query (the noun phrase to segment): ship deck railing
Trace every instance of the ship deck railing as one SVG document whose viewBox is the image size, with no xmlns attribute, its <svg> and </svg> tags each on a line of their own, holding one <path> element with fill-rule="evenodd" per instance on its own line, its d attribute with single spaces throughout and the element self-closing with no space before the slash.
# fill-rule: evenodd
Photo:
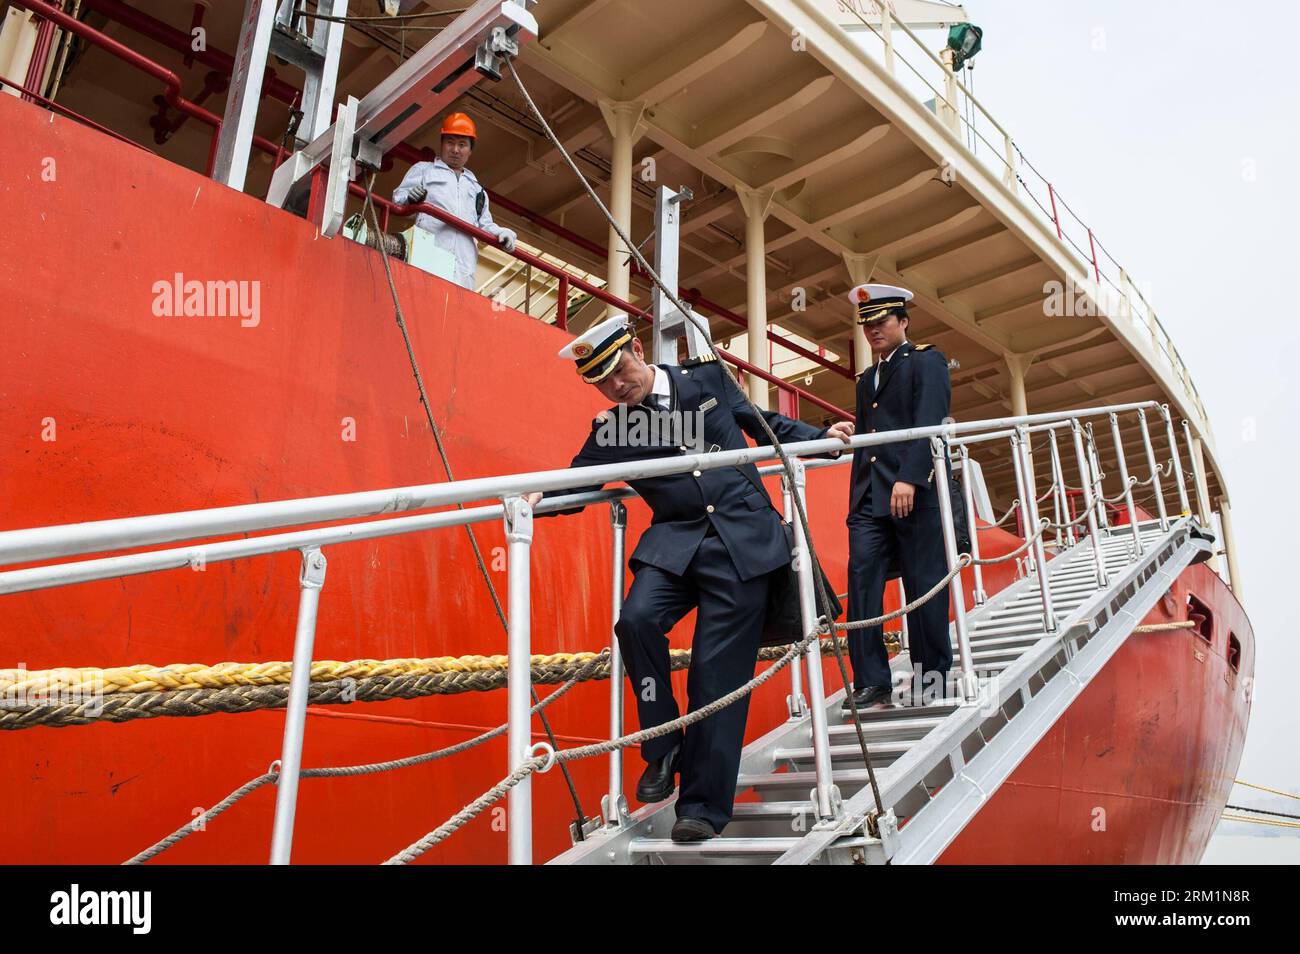
<svg viewBox="0 0 1300 954">
<path fill-rule="evenodd" d="M 1094 230 L 1068 205 L 1054 185 L 1031 164 L 1012 136 L 973 93 L 909 26 L 893 17 L 886 5 L 880 5 L 882 18 L 879 28 L 864 20 L 860 36 L 873 37 L 878 46 L 860 45 L 863 54 L 880 58 L 897 79 L 896 62 L 910 70 L 901 81 L 919 101 L 931 95 L 935 108 L 976 159 L 995 169 L 1013 192 L 1022 187 L 1030 201 L 1024 205 L 1051 225 L 1085 272 L 1091 270 L 1097 286 L 1089 290 L 1094 300 L 1111 302 L 1107 310 L 1146 325 L 1155 354 L 1164 362 L 1199 414 L 1202 430 L 1207 419 L 1201 397 L 1176 346 L 1141 289 L 1095 235 Z M 213 128 L 206 175 L 211 175 L 222 119 L 181 94 L 181 80 L 174 71 L 41 0 L 14 0 L 15 4 L 80 37 L 164 84 L 163 100 L 187 119 L 194 119 Z M 526 268 L 536 269 L 557 281 L 553 321 L 566 330 L 570 295 L 580 292 L 635 317 L 650 320 L 648 311 L 618 297 L 577 270 L 562 267 L 546 257 L 518 247 L 506 254 Z M 488 188 L 491 202 L 585 252 L 607 258 L 611 250 Z M 799 401 L 807 402 L 834 416 L 851 421 L 849 412 L 766 370 L 723 351 L 723 357 L 734 366 L 767 382 L 789 397 L 796 416 Z M 401 206 L 374 195 L 385 231 L 394 217 L 408 217 L 424 212 L 484 243 L 495 245 L 495 237 L 446 211 L 427 204 Z M 767 339 L 825 370 L 852 379 L 859 369 L 844 366 L 769 328 Z M 683 288 L 682 297 L 696 308 L 743 328 L 748 326 L 743 316 Z M 4 80 L 28 99 L 56 109 L 114 138 L 126 138 L 90 119 L 49 101 L 28 86 Z M 289 155 L 282 145 L 254 135 L 252 147 L 273 156 L 276 167 Z M 412 162 L 435 158 L 433 152 L 402 143 L 391 154 Z M 362 198 L 366 190 L 351 182 L 349 192 Z M 896 41 L 896 31 L 901 31 L 905 48 Z M 847 13 L 857 13 L 849 3 Z"/>
</svg>

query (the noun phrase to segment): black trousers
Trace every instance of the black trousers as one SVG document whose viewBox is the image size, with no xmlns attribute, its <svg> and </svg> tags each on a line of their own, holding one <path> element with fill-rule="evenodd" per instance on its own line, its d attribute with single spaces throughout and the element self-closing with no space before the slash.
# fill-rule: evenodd
<svg viewBox="0 0 1300 954">
<path fill-rule="evenodd" d="M 680 714 L 671 686 L 667 632 L 693 608 L 698 608 L 687 687 L 689 711 L 694 711 L 739 687 L 754 676 L 770 576 L 742 582 L 723 543 L 715 534 L 705 537 L 682 577 L 651 566 L 639 565 L 615 628 L 621 652 L 636 698 L 640 725 L 643 730 L 676 719 Z M 706 819 L 719 832 L 731 819 L 749 700 L 747 696 L 692 726 L 642 744 L 642 755 L 649 763 L 682 743 L 681 776 L 677 816 Z"/>
<path fill-rule="evenodd" d="M 905 518 L 870 516 L 869 501 L 864 501 L 858 511 L 849 516 L 848 620 L 859 620 L 882 615 L 885 580 L 891 563 L 900 567 L 907 599 L 911 601 L 927 592 L 948 572 L 938 509 L 915 509 Z M 914 688 L 941 693 L 952 662 L 952 650 L 949 632 L 949 598 L 947 586 L 929 602 L 907 615 L 910 652 L 914 670 L 920 669 L 921 681 Z M 881 625 L 849 632 L 848 642 L 855 689 L 893 684 Z"/>
</svg>

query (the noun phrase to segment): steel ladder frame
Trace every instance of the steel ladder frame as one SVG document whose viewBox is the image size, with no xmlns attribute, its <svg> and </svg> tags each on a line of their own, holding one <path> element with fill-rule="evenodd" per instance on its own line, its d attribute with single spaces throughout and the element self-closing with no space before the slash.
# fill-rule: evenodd
<svg viewBox="0 0 1300 954">
<path fill-rule="evenodd" d="M 1092 538 L 1083 539 L 1050 561 L 1049 587 L 1062 601 L 1079 603 L 1062 614 L 1057 632 L 1043 634 L 1041 624 L 1001 638 L 1025 643 L 1017 650 L 996 650 L 995 655 L 1015 655 L 992 677 L 982 677 L 980 698 L 974 703 L 953 703 L 887 710 L 887 716 L 863 725 L 868 734 L 894 734 L 933 722 L 921 738 L 908 741 L 896 762 L 875 769 L 884 807 L 908 818 L 900 830 L 885 829 L 885 842 L 866 835 L 865 820 L 875 807 L 865 768 L 836 769 L 834 775 L 837 786 L 860 785 L 859 791 L 844 800 L 838 820 L 817 825 L 807 793 L 815 783 L 811 772 L 777 770 L 806 758 L 811 746 L 811 715 L 789 720 L 748 745 L 742 754 L 737 792 L 761 788 L 779 797 L 737 804 L 733 824 L 789 816 L 792 837 L 723 837 L 678 846 L 668 839 L 676 797 L 637 810 L 622 826 L 602 828 L 549 862 L 555 864 L 710 863 L 933 863 L 1115 653 L 1186 566 L 1207 558 L 1213 540 L 1190 516 L 1179 518 L 1162 533 L 1158 519 L 1139 523 L 1145 551 L 1134 561 L 1130 533 L 1102 533 L 1101 542 L 1109 579 L 1105 587 L 1096 587 Z M 967 613 L 973 653 L 981 653 L 981 632 L 1023 603 L 1028 617 L 1040 594 L 1036 576 L 1026 576 Z M 856 753 L 856 738 L 839 712 L 843 690 L 827 699 L 826 710 L 833 734 L 845 735 Z M 905 652 L 891 662 L 895 673 L 911 670 Z M 798 799 L 779 799 L 783 787 L 796 787 Z M 869 751 L 881 753 L 883 743 L 868 740 Z"/>
</svg>

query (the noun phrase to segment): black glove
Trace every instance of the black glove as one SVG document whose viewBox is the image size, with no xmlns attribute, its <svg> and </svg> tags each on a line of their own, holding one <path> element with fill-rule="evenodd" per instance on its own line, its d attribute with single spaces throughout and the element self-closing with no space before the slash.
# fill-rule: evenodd
<svg viewBox="0 0 1300 954">
<path fill-rule="evenodd" d="M 418 204 L 423 203 L 427 196 L 427 188 L 422 185 L 419 185 L 409 190 L 407 204 Z"/>
</svg>

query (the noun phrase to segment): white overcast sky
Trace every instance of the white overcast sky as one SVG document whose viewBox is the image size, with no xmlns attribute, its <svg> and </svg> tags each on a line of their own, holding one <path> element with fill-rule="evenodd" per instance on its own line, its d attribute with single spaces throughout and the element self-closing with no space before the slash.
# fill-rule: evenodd
<svg viewBox="0 0 1300 954">
<path fill-rule="evenodd" d="M 1136 280 L 1149 286 L 1157 312 L 1185 358 L 1207 406 L 1231 495 L 1246 607 L 1253 622 L 1258 652 L 1255 701 L 1239 778 L 1300 793 L 1300 708 L 1293 680 L 1300 674 L 1300 571 L 1298 468 L 1300 317 L 1300 186 L 1295 175 L 1300 155 L 1300 56 L 1288 38 L 1297 31 L 1296 5 L 1277 1 L 1233 5 L 1194 0 L 970 0 L 964 7 L 984 32 L 983 50 L 976 59 L 974 92 Z M 1237 837 L 1269 829 L 1223 822 L 1210 860 L 1300 860 L 1300 832 L 1287 832 L 1291 852 L 1272 837 L 1266 852 L 1258 838 Z M 1300 814 L 1300 804 L 1237 788 L 1233 801 Z M 940 33 L 923 34 L 941 46 Z"/>
</svg>

